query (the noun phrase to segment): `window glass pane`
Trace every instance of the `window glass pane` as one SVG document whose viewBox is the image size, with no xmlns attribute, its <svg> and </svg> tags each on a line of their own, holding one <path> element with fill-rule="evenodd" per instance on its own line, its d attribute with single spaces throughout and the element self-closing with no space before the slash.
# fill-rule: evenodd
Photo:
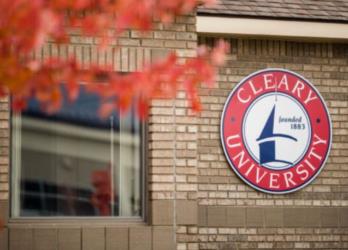
<svg viewBox="0 0 348 250">
<path fill-rule="evenodd" d="M 142 174 L 141 163 L 141 124 L 131 113 L 121 119 L 117 113 L 113 113 L 109 118 L 103 120 L 98 117 L 99 97 L 87 92 L 81 86 L 81 94 L 76 102 L 70 103 L 65 100 L 62 109 L 53 115 L 48 115 L 40 111 L 38 103 L 33 100 L 29 102 L 28 109 L 20 115 L 12 115 L 12 153 L 12 216 L 22 216 L 141 216 L 141 179 Z"/>
</svg>

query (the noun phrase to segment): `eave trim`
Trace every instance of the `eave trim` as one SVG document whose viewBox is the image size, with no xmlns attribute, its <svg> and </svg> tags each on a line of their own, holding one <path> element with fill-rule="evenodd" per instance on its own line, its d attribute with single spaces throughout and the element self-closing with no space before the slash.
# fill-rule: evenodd
<svg viewBox="0 0 348 250">
<path fill-rule="evenodd" d="M 226 35 L 244 36 L 267 37 L 273 37 L 301 39 L 335 40 L 348 40 L 348 24 L 340 23 L 330 23 L 307 21 L 300 21 L 278 20 L 247 18 L 225 17 L 197 16 L 197 32 L 200 33 Z"/>
</svg>

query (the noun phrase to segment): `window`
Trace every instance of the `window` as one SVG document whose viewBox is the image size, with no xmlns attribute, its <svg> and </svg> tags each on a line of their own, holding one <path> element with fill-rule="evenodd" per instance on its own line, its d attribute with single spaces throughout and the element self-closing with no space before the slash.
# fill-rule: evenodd
<svg viewBox="0 0 348 250">
<path fill-rule="evenodd" d="M 62 109 L 53 115 L 48 115 L 41 111 L 38 104 L 34 99 L 30 101 L 27 109 L 20 115 L 12 115 L 12 196 L 11 211 L 13 217 L 62 216 L 113 216 L 126 217 L 142 215 L 142 154 L 142 125 L 133 114 L 121 118 L 115 111 L 107 120 L 98 118 L 99 97 L 87 92 L 81 86 L 81 94 L 76 102 L 70 103 L 64 98 Z"/>
</svg>

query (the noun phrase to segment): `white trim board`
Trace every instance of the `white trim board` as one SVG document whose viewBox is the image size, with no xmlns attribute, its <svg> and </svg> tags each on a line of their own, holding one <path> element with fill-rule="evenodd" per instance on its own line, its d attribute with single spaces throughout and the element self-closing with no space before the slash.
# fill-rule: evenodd
<svg viewBox="0 0 348 250">
<path fill-rule="evenodd" d="M 272 20 L 261 19 L 226 17 L 200 16 L 197 16 L 197 32 L 200 33 L 242 36 L 271 37 L 302 39 L 334 40 L 348 40 L 348 23 L 336 23 L 305 21 Z"/>
</svg>

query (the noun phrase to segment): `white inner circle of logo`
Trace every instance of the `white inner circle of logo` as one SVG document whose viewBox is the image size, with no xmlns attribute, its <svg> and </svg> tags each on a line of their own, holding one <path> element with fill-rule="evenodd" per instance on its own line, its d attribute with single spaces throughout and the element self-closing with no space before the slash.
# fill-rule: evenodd
<svg viewBox="0 0 348 250">
<path fill-rule="evenodd" d="M 262 95 L 251 104 L 246 113 L 243 122 L 243 139 L 247 149 L 252 157 L 256 161 L 261 165 L 274 170 L 280 170 L 288 168 L 297 164 L 304 156 L 308 149 L 311 138 L 311 125 L 307 113 L 301 104 L 291 96 L 278 92 Z"/>
</svg>

